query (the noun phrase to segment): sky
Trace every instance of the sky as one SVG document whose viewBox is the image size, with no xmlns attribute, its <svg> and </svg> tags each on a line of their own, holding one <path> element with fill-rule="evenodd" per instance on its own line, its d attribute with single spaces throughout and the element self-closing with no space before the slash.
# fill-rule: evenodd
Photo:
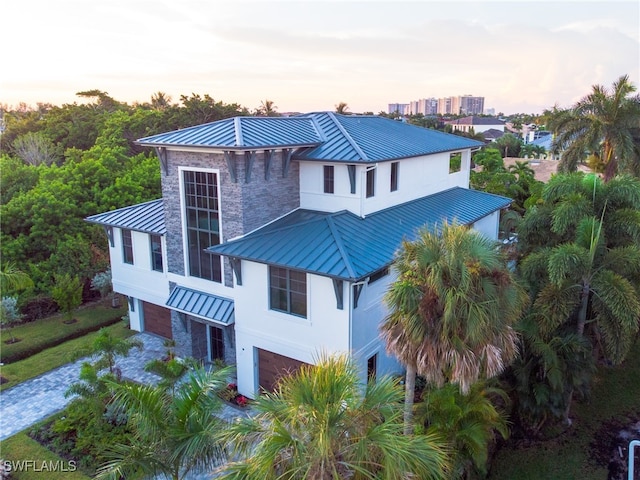
<svg viewBox="0 0 640 480">
<path fill-rule="evenodd" d="M 612 1 L 450 1 L 243 0 L 1 0 L 0 105 L 14 107 L 22 102 L 34 106 L 39 102 L 57 105 L 85 101 L 75 93 L 96 89 L 126 103 L 147 102 L 159 91 L 178 103 L 182 95 L 208 94 L 217 101 L 236 103 L 253 110 L 269 99 L 281 113 L 332 110 L 343 101 L 353 113 L 387 111 L 388 103 L 405 103 L 423 98 L 469 95 L 485 97 L 485 107 L 504 113 L 539 113 L 554 106 L 569 107 L 598 84 L 608 87 L 624 74 L 638 87 L 640 76 L 640 3 L 636 0 Z"/>
</svg>

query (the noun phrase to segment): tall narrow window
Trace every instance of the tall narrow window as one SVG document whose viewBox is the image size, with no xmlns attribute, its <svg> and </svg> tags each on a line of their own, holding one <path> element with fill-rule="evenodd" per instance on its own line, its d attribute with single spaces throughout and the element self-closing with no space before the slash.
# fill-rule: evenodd
<svg viewBox="0 0 640 480">
<path fill-rule="evenodd" d="M 122 239 L 123 255 L 123 259 L 124 263 L 130 264 L 134 263 L 133 251 L 132 236 L 131 231 L 126 229 L 122 229 Z"/>
<path fill-rule="evenodd" d="M 459 152 L 455 153 L 450 153 L 450 158 L 449 173 L 455 173 L 461 171 L 461 160 L 462 154 Z"/>
<path fill-rule="evenodd" d="M 324 166 L 324 193 L 334 193 L 334 166 Z"/>
<path fill-rule="evenodd" d="M 161 236 L 159 235 L 150 235 L 151 259 L 151 263 L 153 271 L 163 272 L 163 266 Z"/>
<path fill-rule="evenodd" d="M 377 373 L 377 353 L 370 357 L 367 361 L 367 373 L 368 381 L 371 382 L 375 382 Z"/>
<path fill-rule="evenodd" d="M 399 162 L 392 162 L 391 165 L 390 187 L 390 191 L 397 191 L 398 189 L 398 178 Z"/>
<path fill-rule="evenodd" d="M 307 316 L 306 274 L 303 272 L 277 267 L 269 266 L 270 305 L 271 309 L 280 311 L 303 317 Z"/>
<path fill-rule="evenodd" d="M 210 361 L 214 361 L 219 359 L 224 361 L 224 333 L 223 329 L 209 325 L 209 337 L 210 343 L 209 347 L 210 353 Z"/>
<path fill-rule="evenodd" d="M 372 197 L 375 195 L 375 174 L 376 170 L 377 169 L 373 168 L 371 169 L 366 171 L 366 196 L 367 198 Z"/>
<path fill-rule="evenodd" d="M 220 243 L 219 208 L 217 181 L 217 175 L 211 172 L 185 171 L 183 176 L 186 210 L 185 215 L 186 221 L 189 268 L 189 275 L 221 283 L 221 263 L 220 256 L 208 254 L 204 250 L 209 247 Z"/>
</svg>

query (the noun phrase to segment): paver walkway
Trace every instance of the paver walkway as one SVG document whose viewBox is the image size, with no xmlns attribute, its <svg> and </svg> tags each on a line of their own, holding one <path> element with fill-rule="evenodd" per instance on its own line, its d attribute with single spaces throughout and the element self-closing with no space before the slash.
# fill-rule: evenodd
<svg viewBox="0 0 640 480">
<path fill-rule="evenodd" d="M 19 432 L 61 410 L 70 402 L 71 398 L 65 398 L 64 394 L 68 387 L 79 380 L 80 365 L 87 359 L 80 359 L 17 385 L 0 393 L 0 441 L 5 439 Z M 158 376 L 144 371 L 144 365 L 151 360 L 162 357 L 167 353 L 161 338 L 149 334 L 139 333 L 133 337 L 141 340 L 144 344 L 142 351 L 132 350 L 128 357 L 117 359 L 117 365 L 121 369 L 123 377 L 141 383 L 155 383 L 159 380 Z M 218 415 L 222 418 L 231 421 L 241 415 L 247 414 L 224 404 L 223 411 Z"/>
</svg>

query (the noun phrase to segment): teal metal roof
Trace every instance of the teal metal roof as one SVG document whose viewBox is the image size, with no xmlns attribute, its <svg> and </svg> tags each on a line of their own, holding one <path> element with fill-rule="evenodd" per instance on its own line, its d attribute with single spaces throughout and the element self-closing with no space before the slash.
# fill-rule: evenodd
<svg viewBox="0 0 640 480">
<path fill-rule="evenodd" d="M 89 222 L 98 224 L 148 233 L 162 235 L 166 234 L 163 203 L 162 199 L 156 200 L 122 208 L 104 213 L 89 216 L 85 220 Z"/>
<path fill-rule="evenodd" d="M 350 281 L 360 280 L 391 263 L 403 239 L 413 240 L 421 227 L 433 229 L 444 221 L 470 224 L 511 204 L 511 199 L 478 191 L 456 187 L 436 194 L 382 210 L 362 218 L 350 212 L 345 211 L 330 213 L 306 210 L 298 210 L 268 225 L 241 238 L 208 248 L 209 252 L 308 272 Z"/>
<path fill-rule="evenodd" d="M 312 119 L 295 117 L 236 117 L 139 139 L 137 143 L 147 146 L 179 146 L 221 148 L 228 149 L 247 149 L 299 147 L 315 146 L 321 143 L 322 139 Z"/>
<path fill-rule="evenodd" d="M 379 116 L 341 115 L 329 112 L 307 114 L 309 118 L 314 118 L 322 130 L 325 141 L 319 145 L 294 156 L 297 160 L 310 160 L 338 161 L 353 163 L 382 161 L 481 147 L 485 143 L 467 138 L 417 126 Z"/>
<path fill-rule="evenodd" d="M 171 309 L 210 320 L 227 325 L 234 323 L 234 302 L 229 299 L 179 286 L 176 286 L 169 296 L 166 305 Z"/>
<path fill-rule="evenodd" d="M 341 115 L 330 112 L 316 112 L 293 117 L 237 117 L 138 139 L 137 143 L 147 146 L 202 147 L 238 150 L 284 148 L 297 148 L 293 158 L 299 160 L 316 160 L 353 163 L 382 161 L 480 147 L 483 143 L 463 137 L 420 127 L 378 116 Z"/>
</svg>

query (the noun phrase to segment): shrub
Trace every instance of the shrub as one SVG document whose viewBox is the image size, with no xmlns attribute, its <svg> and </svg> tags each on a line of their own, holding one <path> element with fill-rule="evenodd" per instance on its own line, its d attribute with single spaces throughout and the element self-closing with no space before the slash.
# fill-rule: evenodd
<svg viewBox="0 0 640 480">
<path fill-rule="evenodd" d="M 91 285 L 92 289 L 97 290 L 100 294 L 101 298 L 103 299 L 111 292 L 112 288 L 112 279 L 111 270 L 107 269 L 105 272 L 101 272 L 95 275 L 91 281 Z"/>
</svg>

